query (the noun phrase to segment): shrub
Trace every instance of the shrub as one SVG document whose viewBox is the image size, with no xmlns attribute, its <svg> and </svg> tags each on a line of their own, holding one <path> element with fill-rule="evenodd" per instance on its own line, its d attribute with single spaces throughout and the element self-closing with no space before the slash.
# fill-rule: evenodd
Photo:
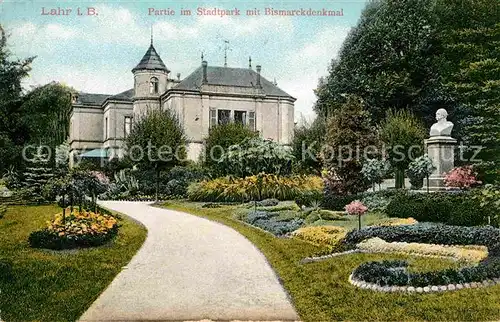
<svg viewBox="0 0 500 322">
<path fill-rule="evenodd" d="M 292 145 L 292 152 L 296 160 L 295 164 L 294 171 L 301 173 L 312 174 L 319 174 L 322 167 L 321 162 L 319 159 L 320 149 L 324 140 L 326 130 L 324 118 L 321 117 L 317 117 L 312 124 L 308 124 L 304 121 L 302 125 L 295 127 Z M 303 153 L 303 151 L 308 151 L 307 153 Z"/>
<path fill-rule="evenodd" d="M 481 182 L 477 180 L 477 173 L 473 169 L 473 168 L 470 164 L 469 166 L 459 167 L 453 169 L 445 175 L 444 182 L 447 187 L 465 189 L 481 184 Z"/>
<path fill-rule="evenodd" d="M 371 194 L 372 195 L 367 195 L 361 199 L 361 202 L 368 207 L 368 210 L 372 212 L 374 211 L 385 212 L 385 211 L 387 207 L 390 202 L 390 199 L 381 195 Z"/>
<path fill-rule="evenodd" d="M 285 235 L 297 229 L 304 224 L 304 219 L 297 218 L 289 221 L 279 221 L 272 219 L 271 220 L 261 219 L 256 220 L 253 224 L 255 226 L 265 230 L 277 236 Z"/>
<path fill-rule="evenodd" d="M 306 191 L 310 191 L 314 190 L 318 191 L 322 190 L 322 182 L 320 178 L 315 176 L 304 176 L 282 177 L 274 175 L 268 174 L 262 176 L 262 188 L 259 194 L 257 187 L 257 176 L 242 178 L 223 177 L 212 180 L 205 180 L 198 183 L 191 184 L 188 189 L 188 198 L 193 201 L 218 202 L 245 202 L 262 198 L 274 198 L 280 200 L 292 200 Z"/>
<path fill-rule="evenodd" d="M 320 206 L 323 202 L 323 192 L 318 190 L 310 190 L 302 193 L 298 195 L 295 201 L 298 206 L 302 208 L 302 206 L 309 207 L 311 207 L 314 203 L 318 203 Z"/>
<path fill-rule="evenodd" d="M 79 247 L 90 247 L 102 245 L 113 238 L 118 233 L 118 224 L 116 219 L 109 215 L 83 211 L 81 212 L 74 212 L 65 217 L 61 214 L 56 215 L 52 221 L 48 221 L 48 226 L 44 229 L 30 233 L 29 240 L 30 246 L 36 248 L 63 249 L 67 249 Z"/>
<path fill-rule="evenodd" d="M 257 220 L 264 219 L 269 219 L 274 216 L 277 215 L 270 212 L 262 211 L 251 211 L 251 212 L 247 214 L 245 221 L 251 224 L 254 224 Z"/>
<path fill-rule="evenodd" d="M 432 161 L 426 154 L 420 157 L 419 157 L 410 163 L 407 170 L 407 174 L 411 184 L 412 188 L 419 189 L 423 187 L 423 179 L 429 176 L 435 168 L 432 163 Z"/>
<path fill-rule="evenodd" d="M 279 202 L 279 200 L 275 199 L 267 199 L 257 202 L 257 206 L 260 207 L 268 207 L 277 206 Z"/>
<path fill-rule="evenodd" d="M 207 204 L 203 204 L 202 207 L 203 208 L 220 208 L 221 206 L 220 204 L 216 203 L 205 203 Z"/>
<path fill-rule="evenodd" d="M 316 245 L 329 247 L 330 248 L 334 248 L 342 238 L 346 235 L 346 231 L 344 228 L 335 226 L 313 226 L 309 227 L 304 227 L 300 228 L 292 233 L 292 236 L 295 238 L 301 239 Z"/>
<path fill-rule="evenodd" d="M 357 199 L 359 199 L 359 195 L 340 195 L 328 194 L 330 195 L 325 195 L 322 205 L 324 208 L 336 211 L 341 211 L 345 210 L 345 206 L 351 202 Z"/>
<path fill-rule="evenodd" d="M 292 168 L 293 156 L 288 148 L 276 142 L 255 137 L 256 138 L 248 138 L 239 143 L 228 148 L 222 155 L 218 167 L 224 170 L 224 174 L 237 176 L 238 177 L 252 176 L 260 173 L 264 173 L 280 175 L 290 175 Z"/>
<path fill-rule="evenodd" d="M 500 223 L 500 186 L 496 186 L 491 184 L 487 184 L 480 190 L 478 194 L 474 196 L 474 199 L 478 200 L 482 209 L 484 209 L 488 216 L 488 224 L 494 224 L 498 227 Z"/>
<path fill-rule="evenodd" d="M 437 192 L 431 193 L 422 193 L 400 192 L 391 201 L 386 208 L 386 212 L 389 217 L 407 218 L 412 217 L 421 222 L 439 222 L 452 225 L 471 226 L 488 224 L 487 212 L 481 208 L 478 200 L 472 199 L 476 192 L 458 193 Z"/>
<path fill-rule="evenodd" d="M 244 125 L 239 123 L 228 123 L 215 126 L 210 128 L 208 137 L 205 139 L 204 164 L 209 167 L 212 168 L 220 174 L 224 175 L 226 172 L 222 164 L 218 164 L 222 157 L 222 152 L 226 150 L 231 146 L 241 143 L 244 139 L 249 138 L 258 137 L 257 133 L 252 131 Z"/>
</svg>

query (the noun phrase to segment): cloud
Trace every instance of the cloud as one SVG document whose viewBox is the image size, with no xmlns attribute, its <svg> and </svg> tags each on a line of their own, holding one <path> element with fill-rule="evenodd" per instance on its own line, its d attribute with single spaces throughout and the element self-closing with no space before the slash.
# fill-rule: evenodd
<svg viewBox="0 0 500 322">
<path fill-rule="evenodd" d="M 311 38 L 311 42 L 307 43 L 300 48 L 288 53 L 281 68 L 288 68 L 277 73 L 280 75 L 287 75 L 278 82 L 280 87 L 297 98 L 296 105 L 296 120 L 297 118 L 301 112 L 309 121 L 315 115 L 312 109 L 317 98 L 312 90 L 316 88 L 318 80 L 321 76 L 326 76 L 328 72 L 328 67 L 332 59 L 337 56 L 343 42 L 349 32 L 350 28 L 342 26 L 324 28 Z"/>
</svg>

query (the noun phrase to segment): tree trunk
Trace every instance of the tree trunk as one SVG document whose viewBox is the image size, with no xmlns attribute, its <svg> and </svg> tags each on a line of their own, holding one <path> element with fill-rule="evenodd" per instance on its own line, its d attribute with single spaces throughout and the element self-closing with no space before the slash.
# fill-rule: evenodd
<svg viewBox="0 0 500 322">
<path fill-rule="evenodd" d="M 156 169 L 156 185 L 155 198 L 156 202 L 160 201 L 158 200 L 159 188 L 159 170 L 157 166 Z"/>
<path fill-rule="evenodd" d="M 361 215 L 358 215 L 358 230 L 361 230 Z"/>
<path fill-rule="evenodd" d="M 396 189 L 400 189 L 404 187 L 404 174 L 403 170 L 399 169 L 396 169 L 395 172 L 395 187 Z"/>
</svg>

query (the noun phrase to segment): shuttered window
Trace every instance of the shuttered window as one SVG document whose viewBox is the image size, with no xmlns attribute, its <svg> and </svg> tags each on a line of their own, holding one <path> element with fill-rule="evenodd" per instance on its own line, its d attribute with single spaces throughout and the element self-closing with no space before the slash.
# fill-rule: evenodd
<svg viewBox="0 0 500 322">
<path fill-rule="evenodd" d="M 248 115 L 248 124 L 249 128 L 253 131 L 255 131 L 256 126 L 255 125 L 255 112 L 250 111 Z"/>
<path fill-rule="evenodd" d="M 209 114 L 210 120 L 210 127 L 212 127 L 216 125 L 217 125 L 217 113 L 216 109 L 210 109 L 210 116 Z"/>
</svg>

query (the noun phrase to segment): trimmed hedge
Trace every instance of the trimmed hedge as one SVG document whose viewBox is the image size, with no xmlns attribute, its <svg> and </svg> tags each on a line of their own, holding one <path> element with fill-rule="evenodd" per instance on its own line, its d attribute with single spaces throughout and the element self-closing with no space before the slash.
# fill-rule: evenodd
<svg viewBox="0 0 500 322">
<path fill-rule="evenodd" d="M 353 271 L 353 278 L 382 286 L 412 286 L 417 287 L 477 282 L 500 277 L 500 230 L 492 227 L 465 227 L 442 225 L 423 225 L 417 224 L 409 226 L 383 227 L 368 227 L 362 230 L 349 232 L 342 242 L 345 247 L 354 248 L 357 243 L 369 238 L 378 237 L 388 242 L 413 242 L 452 245 L 483 245 L 488 247 L 488 257 L 476 266 L 422 273 L 412 273 L 406 269 L 408 265 L 405 261 L 388 261 L 364 263 Z"/>
<path fill-rule="evenodd" d="M 474 192 L 454 193 L 444 192 L 422 193 L 400 192 L 394 195 L 391 201 L 386 208 L 386 214 L 390 217 L 394 217 L 403 218 L 412 217 L 421 222 L 438 222 L 450 225 L 467 226 L 476 226 L 488 224 L 488 214 L 480 205 L 480 201 L 473 198 Z"/>
</svg>

